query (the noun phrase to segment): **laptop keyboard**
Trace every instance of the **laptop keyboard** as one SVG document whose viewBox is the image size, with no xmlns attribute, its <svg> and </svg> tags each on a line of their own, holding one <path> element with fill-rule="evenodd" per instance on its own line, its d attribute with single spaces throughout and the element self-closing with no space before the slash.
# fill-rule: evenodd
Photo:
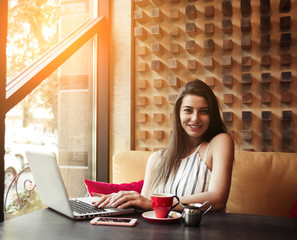
<svg viewBox="0 0 297 240">
<path fill-rule="evenodd" d="M 74 199 L 70 199 L 70 204 L 73 210 L 74 211 L 80 214 L 84 214 L 95 213 L 102 212 L 106 211 L 104 209 L 100 209 L 92 206 L 92 205 L 85 203 L 85 202 Z"/>
</svg>

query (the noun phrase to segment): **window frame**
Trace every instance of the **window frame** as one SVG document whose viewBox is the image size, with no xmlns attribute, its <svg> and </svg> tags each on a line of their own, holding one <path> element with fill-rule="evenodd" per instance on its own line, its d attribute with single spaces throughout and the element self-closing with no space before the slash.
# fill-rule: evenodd
<svg viewBox="0 0 297 240">
<path fill-rule="evenodd" d="M 5 152 L 4 148 L 5 144 L 4 140 L 5 136 L 5 114 L 23 99 L 45 79 L 61 65 L 89 40 L 96 35 L 96 44 L 95 49 L 97 58 L 95 59 L 96 67 L 94 70 L 97 88 L 94 92 L 97 93 L 95 108 L 91 110 L 95 113 L 94 119 L 95 129 L 91 129 L 93 135 L 94 143 L 93 149 L 95 149 L 93 156 L 92 167 L 91 171 L 92 177 L 98 181 L 104 181 L 108 182 L 109 178 L 109 82 L 109 0 L 97 0 L 98 12 L 96 17 L 87 21 L 54 46 L 29 66 L 22 71 L 16 76 L 6 85 L 6 64 L 0 64 L 0 100 L 1 104 L 0 113 L 0 176 L 3 181 L 0 181 L 0 191 L 2 200 L 0 206 L 0 222 L 4 221 L 4 211 L 3 207 L 4 191 L 4 156 Z M 0 59 L 2 63 L 6 63 L 7 24 L 8 10 L 8 1 L 1 1 L 0 6 Z"/>
<path fill-rule="evenodd" d="M 6 53 L 7 31 L 7 23 L 8 5 L 8 1 L 0 1 L 0 63 L 1 61 L 0 68 L 0 100 L 1 104 L 0 111 L 0 178 L 1 176 L 0 183 L 0 191 L 2 200 L 0 202 L 0 222 L 4 222 L 4 211 L 3 207 L 4 201 L 3 202 L 4 196 L 4 156 L 5 152 L 4 148 L 5 128 L 5 116 L 6 112 L 3 106 L 5 106 L 6 94 Z"/>
</svg>

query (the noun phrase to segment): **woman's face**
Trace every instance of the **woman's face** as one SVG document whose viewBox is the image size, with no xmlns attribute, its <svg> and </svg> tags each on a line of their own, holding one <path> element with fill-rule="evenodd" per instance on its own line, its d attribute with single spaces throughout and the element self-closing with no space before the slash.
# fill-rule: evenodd
<svg viewBox="0 0 297 240">
<path fill-rule="evenodd" d="M 209 126 L 209 120 L 210 122 L 208 104 L 205 98 L 203 97 L 198 96 L 194 95 L 187 95 L 185 96 L 184 96 L 181 104 L 180 113 L 180 119 L 182 127 L 187 134 L 190 138 L 191 141 L 201 141 L 202 136 L 207 130 Z"/>
</svg>

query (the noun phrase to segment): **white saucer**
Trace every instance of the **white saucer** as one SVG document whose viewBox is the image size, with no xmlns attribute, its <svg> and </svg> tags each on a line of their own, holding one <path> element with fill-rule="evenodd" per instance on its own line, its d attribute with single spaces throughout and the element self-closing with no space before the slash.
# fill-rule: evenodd
<svg viewBox="0 0 297 240">
<path fill-rule="evenodd" d="M 141 215 L 148 221 L 154 223 L 170 223 L 178 221 L 182 216 L 181 213 L 173 211 L 170 212 L 168 218 L 157 218 L 154 211 L 147 211 L 149 212 L 145 212 Z"/>
</svg>

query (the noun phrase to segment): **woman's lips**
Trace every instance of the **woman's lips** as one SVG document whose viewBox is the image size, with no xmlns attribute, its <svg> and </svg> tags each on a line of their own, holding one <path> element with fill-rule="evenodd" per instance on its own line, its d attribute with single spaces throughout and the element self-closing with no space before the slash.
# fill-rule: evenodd
<svg viewBox="0 0 297 240">
<path fill-rule="evenodd" d="M 193 130 L 198 130 L 203 126 L 201 125 L 194 125 L 188 124 L 189 127 Z"/>
</svg>

